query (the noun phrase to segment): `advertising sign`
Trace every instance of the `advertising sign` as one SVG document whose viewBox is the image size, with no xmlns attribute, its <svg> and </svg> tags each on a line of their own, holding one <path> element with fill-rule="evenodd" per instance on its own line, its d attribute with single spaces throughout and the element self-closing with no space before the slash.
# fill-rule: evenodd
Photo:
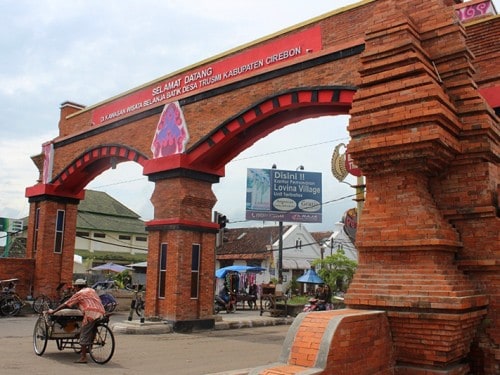
<svg viewBox="0 0 500 375">
<path fill-rule="evenodd" d="M 178 100 L 183 97 L 199 93 L 212 88 L 217 85 L 241 79 L 279 65 L 281 63 L 292 61 L 305 56 L 313 51 L 317 52 L 322 49 L 321 28 L 317 26 L 278 38 L 224 58 L 181 73 L 172 75 L 158 82 L 153 83 L 129 94 L 106 103 L 95 108 L 92 113 L 92 124 L 97 126 L 129 116 L 171 101 Z"/>
<path fill-rule="evenodd" d="M 344 224 L 344 230 L 352 242 L 353 243 L 355 243 L 357 227 L 357 212 L 356 208 L 351 208 L 344 213 L 342 220 Z"/>
<path fill-rule="evenodd" d="M 11 233 L 18 232 L 23 230 L 23 222 L 22 220 L 18 220 L 7 218 L 1 218 L 0 216 L 0 232 L 6 232 Z"/>
<path fill-rule="evenodd" d="M 345 156 L 345 166 L 348 172 L 352 175 L 357 177 L 361 177 L 362 176 L 362 172 L 361 171 L 354 162 L 351 156 L 347 150 L 346 149 Z"/>
<path fill-rule="evenodd" d="M 247 171 L 246 220 L 265 220 L 276 221 L 322 223 L 322 173 L 313 172 L 295 171 L 271 169 L 255 169 L 249 168 Z"/>
</svg>

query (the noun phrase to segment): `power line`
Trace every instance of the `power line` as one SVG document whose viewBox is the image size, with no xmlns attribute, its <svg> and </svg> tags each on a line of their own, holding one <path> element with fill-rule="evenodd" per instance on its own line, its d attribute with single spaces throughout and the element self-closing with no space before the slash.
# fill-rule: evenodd
<svg viewBox="0 0 500 375">
<path fill-rule="evenodd" d="M 343 137 L 345 138 L 340 138 L 326 141 L 307 145 L 303 146 L 299 146 L 291 148 L 274 151 L 262 154 L 245 157 L 232 160 L 231 162 L 235 162 L 250 159 L 276 154 L 284 152 L 293 151 L 306 148 L 313 147 L 320 145 L 341 141 L 347 140 L 348 138 Z"/>
<path fill-rule="evenodd" d="M 324 205 L 337 202 L 346 199 L 351 198 L 356 196 L 358 194 L 351 194 L 338 198 L 334 199 L 321 203 L 317 204 L 322 206 Z M 249 220 L 243 219 L 245 220 L 229 220 L 227 221 L 231 224 L 236 223 L 240 223 L 250 221 L 255 221 L 253 220 Z"/>
<path fill-rule="evenodd" d="M 242 161 L 244 160 L 257 158 L 291 151 L 313 147 L 325 144 L 342 141 L 348 140 L 348 138 L 344 137 L 342 138 L 334 139 L 312 144 L 301 146 L 294 147 L 286 149 L 283 149 L 261 154 L 240 158 L 234 159 L 229 163 Z M 93 187 L 95 189 L 118 185 L 133 182 L 139 181 L 148 179 L 146 177 L 140 177 L 142 178 L 133 179 L 125 181 L 119 181 L 109 184 Z"/>
<path fill-rule="evenodd" d="M 146 178 L 148 177 L 140 177 L 142 178 L 133 179 L 125 181 L 120 181 L 113 183 L 110 184 L 93 187 L 95 189 L 101 188 L 118 185 L 127 183 L 139 181 L 148 179 Z"/>
<path fill-rule="evenodd" d="M 119 239 L 111 235 L 107 231 L 106 235 L 110 237 L 112 239 L 118 242 L 123 244 L 124 245 L 117 244 L 88 237 L 79 235 L 75 236 L 78 237 L 101 243 L 112 245 L 117 247 L 121 247 L 131 249 L 146 251 L 149 249 L 145 248 L 140 248 L 131 246 L 126 243 L 126 242 Z M 82 215 L 78 214 L 78 217 L 85 222 L 90 226 L 90 229 L 99 230 L 97 231 L 101 230 L 82 216 Z M 108 220 L 112 220 L 114 219 L 108 218 Z M 120 222 L 117 219 L 116 222 Z"/>
<path fill-rule="evenodd" d="M 258 251 L 253 251 L 250 253 L 255 254 L 269 254 L 275 251 L 279 250 L 275 248 L 271 248 L 271 249 L 262 250 Z M 336 240 L 336 244 L 345 245 L 343 244 L 347 245 L 351 244 L 352 246 L 352 242 L 345 240 Z M 320 242 L 313 242 L 311 243 L 301 244 L 301 248 L 302 247 L 317 245 L 322 246 Z M 283 247 L 282 249 L 283 251 L 297 249 L 297 247 L 295 246 L 289 246 L 287 247 Z M 231 252 L 230 255 L 236 255 L 234 256 L 243 255 L 248 255 L 248 253 L 235 253 Z M 218 253 L 217 255 L 224 255 L 226 254 L 222 254 Z M 219 248 L 219 249 L 223 249 L 223 246 Z"/>
<path fill-rule="evenodd" d="M 105 244 L 110 245 L 117 247 L 131 249 L 135 250 L 148 251 L 148 248 L 141 248 L 129 245 L 118 245 L 107 241 L 99 240 L 85 236 L 81 235 L 76 235 L 76 237 L 77 237 L 89 240 L 90 241 L 97 242 Z M 96 251 L 93 252 L 96 253 Z"/>
</svg>

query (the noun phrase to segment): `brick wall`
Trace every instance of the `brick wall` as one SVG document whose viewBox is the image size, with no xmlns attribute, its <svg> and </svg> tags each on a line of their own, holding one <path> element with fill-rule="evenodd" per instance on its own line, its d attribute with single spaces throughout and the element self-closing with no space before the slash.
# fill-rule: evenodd
<svg viewBox="0 0 500 375">
<path fill-rule="evenodd" d="M 33 259 L 5 258 L 0 258 L 0 280 L 15 278 L 20 279 L 16 284 L 16 291 L 23 299 L 32 294 L 34 270 L 35 263 Z"/>
</svg>

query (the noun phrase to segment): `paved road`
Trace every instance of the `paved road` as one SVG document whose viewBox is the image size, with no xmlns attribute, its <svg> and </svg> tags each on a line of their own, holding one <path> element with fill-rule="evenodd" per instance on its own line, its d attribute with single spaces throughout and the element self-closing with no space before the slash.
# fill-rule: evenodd
<svg viewBox="0 0 500 375">
<path fill-rule="evenodd" d="M 55 374 L 70 373 L 75 375 L 84 374 L 105 374 L 109 375 L 134 373 L 190 375 L 207 374 L 254 367 L 277 361 L 289 326 L 284 325 L 202 332 L 187 334 L 172 333 L 160 335 L 138 335 L 116 334 L 116 351 L 111 361 L 104 365 L 98 365 L 90 361 L 88 364 L 73 364 L 78 356 L 70 350 L 58 351 L 54 341 L 49 341 L 44 355 L 40 357 L 33 353 L 32 332 L 37 316 L 28 315 L 14 318 L 0 317 L 0 340 L 1 350 L 0 371 L 1 375 L 22 374 Z M 112 317 L 112 323 L 126 320 L 126 315 Z"/>
</svg>

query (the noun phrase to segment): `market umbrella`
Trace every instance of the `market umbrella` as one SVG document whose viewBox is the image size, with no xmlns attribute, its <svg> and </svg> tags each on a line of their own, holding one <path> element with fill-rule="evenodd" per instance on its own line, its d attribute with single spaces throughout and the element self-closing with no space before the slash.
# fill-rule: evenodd
<svg viewBox="0 0 500 375">
<path fill-rule="evenodd" d="M 305 274 L 296 279 L 297 283 L 298 282 L 310 284 L 324 284 L 324 282 L 321 278 L 315 271 L 314 269 L 309 269 Z"/>
<path fill-rule="evenodd" d="M 130 267 L 135 269 L 136 268 L 147 268 L 147 261 L 143 261 L 145 262 L 141 262 L 130 264 L 128 264 L 127 267 Z"/>
<path fill-rule="evenodd" d="M 251 266 L 233 265 L 234 266 L 229 266 L 221 268 L 217 270 L 216 269 L 215 276 L 218 278 L 224 278 L 228 272 L 245 272 L 256 273 L 260 272 L 265 271 L 265 268 L 255 266 Z"/>
<path fill-rule="evenodd" d="M 134 269 L 128 267 L 117 264 L 110 262 L 97 266 L 93 267 L 92 266 L 91 270 L 96 271 L 108 271 L 120 273 L 126 270 L 132 270 Z"/>
</svg>

